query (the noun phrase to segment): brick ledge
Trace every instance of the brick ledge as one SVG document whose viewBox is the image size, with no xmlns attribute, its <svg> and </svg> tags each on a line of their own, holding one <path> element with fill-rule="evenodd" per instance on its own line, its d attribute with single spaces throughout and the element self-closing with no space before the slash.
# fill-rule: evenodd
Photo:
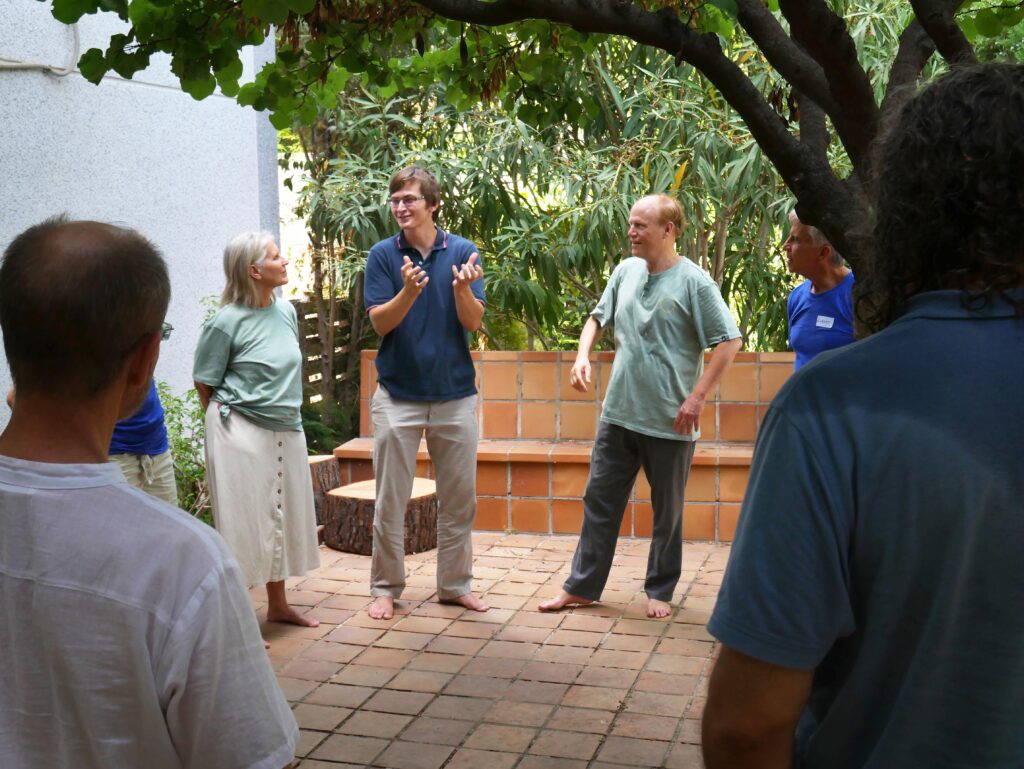
<svg viewBox="0 0 1024 769">
<path fill-rule="evenodd" d="M 486 440 L 480 440 L 478 446 L 478 462 L 533 462 L 588 464 L 593 442 Z M 750 466 L 755 444 L 749 443 L 702 442 L 698 443 L 693 462 L 694 465 L 713 466 Z M 334 449 L 333 454 L 338 459 L 368 460 L 372 458 L 373 438 L 361 437 L 353 439 Z M 429 459 L 425 441 L 421 441 L 416 459 L 423 462 Z"/>
</svg>

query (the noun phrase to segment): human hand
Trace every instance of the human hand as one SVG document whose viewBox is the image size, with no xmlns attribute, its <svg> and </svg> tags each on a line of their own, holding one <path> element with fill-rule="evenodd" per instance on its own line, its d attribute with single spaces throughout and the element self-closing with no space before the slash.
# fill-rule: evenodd
<svg viewBox="0 0 1024 769">
<path fill-rule="evenodd" d="M 589 384 L 591 380 L 591 365 L 588 358 L 584 357 L 578 357 L 572 367 L 569 374 L 570 385 L 575 389 L 581 392 L 587 392 Z"/>
<path fill-rule="evenodd" d="M 479 258 L 478 254 L 474 252 L 464 264 L 459 267 L 452 265 L 453 280 L 452 285 L 454 290 L 468 289 L 471 284 L 483 276 L 482 268 L 476 263 Z"/>
<path fill-rule="evenodd" d="M 403 290 L 411 293 L 414 298 L 418 296 L 429 280 L 429 277 L 421 267 L 414 265 L 408 256 L 403 256 L 403 264 L 401 270 L 404 286 Z"/>
<path fill-rule="evenodd" d="M 679 409 L 674 424 L 674 430 L 683 435 L 687 435 L 694 431 L 699 430 L 700 424 L 700 419 L 705 400 L 705 398 L 692 393 L 683 403 Z"/>
</svg>

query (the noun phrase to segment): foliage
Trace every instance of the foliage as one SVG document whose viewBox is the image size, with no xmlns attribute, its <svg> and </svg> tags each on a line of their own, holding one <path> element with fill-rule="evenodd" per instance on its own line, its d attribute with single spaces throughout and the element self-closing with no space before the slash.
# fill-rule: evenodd
<svg viewBox="0 0 1024 769">
<path fill-rule="evenodd" d="M 339 285 L 351 285 L 371 244 L 393 233 L 394 222 L 384 202 L 390 172 L 415 161 L 439 171 L 444 192 L 439 223 L 475 241 L 483 253 L 488 284 L 487 346 L 503 349 L 540 345 L 549 349 L 575 348 L 582 323 L 600 295 L 613 267 L 628 254 L 625 237 L 629 207 L 636 198 L 653 191 L 668 191 L 683 202 L 689 222 L 681 248 L 719 280 L 743 323 L 748 340 L 755 349 L 776 349 L 785 345 L 785 308 L 769 298 L 788 290 L 783 264 L 764 257 L 776 249 L 788 205 L 786 192 L 741 121 L 720 100 L 706 80 L 643 47 L 608 40 L 596 49 L 587 69 L 550 85 L 552 98 L 586 98 L 594 109 L 575 123 L 536 128 L 502 105 L 459 112 L 448 104 L 446 85 L 396 95 L 361 83 L 339 95 L 336 108 L 321 115 L 313 130 L 327 142 L 304 141 L 319 148 L 301 208 L 311 229 L 337 242 Z M 524 323 L 526 337 L 506 333 Z M 773 294 L 762 297 L 766 280 Z"/>
<path fill-rule="evenodd" d="M 797 198 L 803 221 L 820 225 L 855 264 L 870 246 L 860 227 L 869 215 L 874 172 L 872 145 L 886 119 L 929 72 L 934 51 L 952 65 L 976 59 L 971 41 L 998 38 L 1022 23 L 1021 6 L 982 0 L 914 0 L 915 17 L 906 2 L 879 0 L 873 5 L 887 9 L 865 25 L 860 0 L 580 0 L 554 3 L 515 0 L 53 0 L 54 16 L 69 23 L 92 11 L 113 11 L 130 24 L 127 32 L 114 34 L 105 51 L 91 49 L 82 56 L 80 70 L 95 83 L 110 69 L 128 77 L 148 65 L 154 52 L 167 52 L 185 91 L 200 99 L 217 87 L 243 104 L 270 111 L 275 125 L 314 124 L 321 109 L 331 109 L 356 72 L 383 97 L 443 85 L 447 103 L 460 111 L 496 100 L 529 126 L 575 125 L 601 116 L 584 93 L 557 92 L 553 85 L 583 72 L 606 36 L 628 37 L 700 72 L 741 120 Z M 271 25 L 278 25 L 285 44 L 251 84 L 240 85 L 239 47 L 263 42 Z M 883 46 L 885 58 L 875 57 L 875 41 L 897 34 L 900 46 Z"/>
<path fill-rule="evenodd" d="M 163 408 L 170 452 L 173 459 L 179 506 L 188 513 L 212 525 L 212 515 L 206 475 L 204 447 L 205 443 L 205 415 L 200 403 L 198 393 L 191 388 L 182 396 L 177 396 L 165 381 L 157 381 L 157 388 Z"/>
<path fill-rule="evenodd" d="M 306 402 L 301 409 L 302 424 L 306 439 L 307 449 L 310 455 L 331 454 L 335 448 L 358 434 L 358 398 L 345 404 L 332 401 L 321 401 L 311 404 Z"/>
</svg>

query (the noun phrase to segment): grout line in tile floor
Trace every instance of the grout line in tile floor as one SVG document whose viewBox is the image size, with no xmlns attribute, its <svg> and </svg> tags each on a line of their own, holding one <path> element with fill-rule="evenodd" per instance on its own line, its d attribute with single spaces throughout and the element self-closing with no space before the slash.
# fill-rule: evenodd
<svg viewBox="0 0 1024 769">
<path fill-rule="evenodd" d="M 683 572 L 672 615 L 664 620 L 647 620 L 642 585 L 648 540 L 620 540 L 605 596 L 613 601 L 556 614 L 538 613 L 535 603 L 559 589 L 577 538 L 474 534 L 475 592 L 485 592 L 497 607 L 482 615 L 433 602 L 434 551 L 406 558 L 410 584 L 392 622 L 374 622 L 367 617 L 369 558 L 322 550 L 320 570 L 288 582 L 290 601 L 319 615 L 320 629 L 262 624 L 271 646 L 271 659 L 303 729 L 296 766 L 313 769 L 359 766 L 392 769 L 572 769 L 635 766 L 687 769 L 700 766 L 699 730 L 708 673 L 715 648 L 703 627 L 713 603 L 729 551 L 727 546 L 685 543 Z M 263 611 L 261 590 L 251 592 L 258 611 Z"/>
</svg>

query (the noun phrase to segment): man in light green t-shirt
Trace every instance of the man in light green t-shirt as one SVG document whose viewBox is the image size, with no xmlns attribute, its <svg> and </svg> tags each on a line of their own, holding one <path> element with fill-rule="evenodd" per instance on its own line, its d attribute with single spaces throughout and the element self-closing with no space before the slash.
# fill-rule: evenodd
<svg viewBox="0 0 1024 769">
<path fill-rule="evenodd" d="M 589 355 L 606 325 L 614 325 L 616 356 L 591 457 L 590 475 L 584 497 L 584 520 L 570 575 L 558 597 L 539 604 L 542 612 L 598 601 L 607 580 L 624 511 L 641 466 L 652 486 L 653 534 L 645 583 L 649 617 L 662 618 L 671 613 L 670 601 L 681 573 L 683 496 L 705 400 L 741 347 L 740 333 L 712 277 L 677 252 L 675 244 L 684 224 L 680 203 L 664 194 L 642 197 L 630 212 L 629 236 L 633 257 L 617 265 L 601 299 L 582 331 L 577 359 L 570 373 L 570 383 L 576 390 L 587 391 L 591 374 Z M 706 370 L 703 365 L 703 351 L 715 347 Z"/>
</svg>

